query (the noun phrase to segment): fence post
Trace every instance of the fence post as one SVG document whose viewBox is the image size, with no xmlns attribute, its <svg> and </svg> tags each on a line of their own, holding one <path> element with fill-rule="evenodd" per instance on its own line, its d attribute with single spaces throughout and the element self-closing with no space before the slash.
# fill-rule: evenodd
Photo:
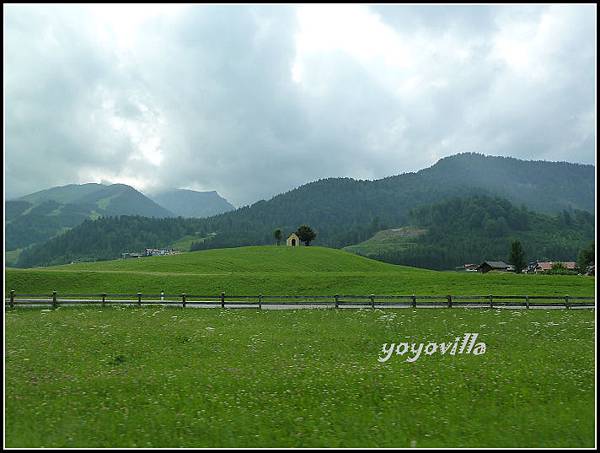
<svg viewBox="0 0 600 453">
<path fill-rule="evenodd" d="M 104 293 L 101 294 L 102 300 L 102 307 L 106 306 L 105 305 L 106 299 L 106 294 Z"/>
<path fill-rule="evenodd" d="M 137 301 L 139 307 L 140 305 L 141 307 L 141 301 L 142 295 L 139 291 L 137 294 L 138 302 Z"/>
<path fill-rule="evenodd" d="M 259 294 L 258 298 L 259 304 L 259 309 L 262 309 L 262 298 L 263 298 L 262 294 Z"/>
<path fill-rule="evenodd" d="M 448 308 L 452 308 L 452 297 L 451 295 L 447 295 L 448 304 Z"/>
<path fill-rule="evenodd" d="M 57 296 L 57 292 L 55 291 L 53 291 L 52 296 L 52 305 L 55 310 L 58 306 Z"/>
<path fill-rule="evenodd" d="M 161 300 L 162 303 L 164 300 L 164 290 L 161 290 L 160 296 Z"/>
<path fill-rule="evenodd" d="M 530 307 L 529 300 L 529 296 L 527 295 L 526 297 L 525 295 L 526 307 L 528 310 Z"/>
<path fill-rule="evenodd" d="M 569 297 L 567 294 L 565 297 L 565 305 L 567 309 L 570 309 L 571 308 L 569 302 Z"/>
<path fill-rule="evenodd" d="M 417 307 L 416 302 L 416 295 L 413 294 L 412 297 L 412 304 L 413 308 L 416 308 Z"/>
<path fill-rule="evenodd" d="M 221 304 L 221 308 L 224 308 L 225 304 L 225 293 L 223 292 L 222 291 L 220 296 Z"/>
<path fill-rule="evenodd" d="M 186 293 L 183 293 L 182 296 L 182 305 L 184 309 L 186 306 Z"/>
<path fill-rule="evenodd" d="M 487 297 L 489 297 L 490 307 L 491 308 L 493 308 L 493 297 L 491 294 Z"/>
<path fill-rule="evenodd" d="M 335 308 L 338 308 L 339 306 L 339 295 L 335 295 L 334 297 L 335 301 Z"/>
<path fill-rule="evenodd" d="M 14 308 L 14 296 L 15 290 L 11 290 L 10 293 L 10 300 L 9 305 L 11 309 Z"/>
<path fill-rule="evenodd" d="M 371 307 L 374 309 L 375 308 L 375 304 L 374 300 L 375 296 L 372 294 L 370 296 L 371 303 Z"/>
</svg>

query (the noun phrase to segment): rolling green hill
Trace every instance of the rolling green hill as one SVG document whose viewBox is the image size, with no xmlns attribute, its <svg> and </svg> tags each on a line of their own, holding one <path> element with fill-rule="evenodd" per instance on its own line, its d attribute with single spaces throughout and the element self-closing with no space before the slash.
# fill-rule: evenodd
<svg viewBox="0 0 600 453">
<path fill-rule="evenodd" d="M 54 266 L 48 269 L 128 271 L 137 272 L 179 272 L 199 274 L 228 273 L 281 273 L 297 272 L 302 273 L 325 272 L 387 272 L 396 270 L 400 267 L 362 257 L 339 250 L 321 247 L 250 246 L 237 248 L 217 249 L 159 257 L 146 257 L 138 259 L 124 259 L 91 263 L 77 263 L 69 265 Z M 416 269 L 406 267 L 405 271 Z"/>
<path fill-rule="evenodd" d="M 302 295 L 367 294 L 489 294 L 592 295 L 594 291 L 594 279 L 586 276 L 558 275 L 471 274 L 456 272 L 441 272 L 383 263 L 340 250 L 318 247 L 255 246 L 184 253 L 178 255 L 75 264 L 33 269 L 5 269 L 6 290 L 14 289 L 22 293 L 50 293 L 53 289 L 63 293 L 144 293 L 156 294 L 163 289 L 168 294 L 218 294 L 222 291 L 235 295 L 279 294 Z"/>
</svg>

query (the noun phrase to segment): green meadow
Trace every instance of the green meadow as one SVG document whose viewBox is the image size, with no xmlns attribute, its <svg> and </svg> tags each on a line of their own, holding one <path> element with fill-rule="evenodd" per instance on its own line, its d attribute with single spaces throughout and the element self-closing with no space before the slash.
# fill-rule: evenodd
<svg viewBox="0 0 600 453">
<path fill-rule="evenodd" d="M 74 264 L 42 268 L 5 270 L 6 291 L 13 289 L 18 293 L 49 293 L 54 290 L 60 293 L 157 293 L 163 290 L 168 294 L 218 294 L 222 291 L 232 295 L 256 295 L 260 294 L 281 295 L 386 294 L 452 295 L 551 295 L 594 296 L 594 278 L 582 276 L 544 275 L 517 275 L 509 273 L 492 273 L 440 272 L 389 264 L 362 257 L 340 250 L 318 247 L 258 246 L 201 251 L 169 256 Z"/>
<path fill-rule="evenodd" d="M 5 441 L 7 447 L 593 447 L 595 439 L 594 390 L 594 348 L 595 314 L 594 310 L 391 309 L 315 310 L 197 309 L 170 307 L 62 306 L 54 310 L 22 307 L 5 310 Z M 321 295 L 345 294 L 568 295 L 594 295 L 594 279 L 585 276 L 489 274 L 432 271 L 382 263 L 339 250 L 316 247 L 291 248 L 271 246 L 201 251 L 170 256 L 76 264 L 34 269 L 5 269 L 6 290 L 14 289 L 19 293 L 159 293 L 254 295 L 258 294 Z M 384 343 L 449 342 L 467 333 L 477 333 L 487 347 L 485 354 L 424 355 L 411 364 L 395 354 L 385 364 L 378 361 Z"/>
<path fill-rule="evenodd" d="M 360 243 L 344 247 L 344 250 L 350 251 L 354 253 L 358 253 L 364 256 L 369 256 L 381 254 L 387 252 L 392 252 L 400 250 L 407 249 L 415 244 L 415 240 L 427 232 L 425 228 L 410 227 L 409 226 L 399 228 L 383 230 L 378 232 L 372 237 Z"/>
<path fill-rule="evenodd" d="M 369 310 L 262 310 L 112 307 L 63 307 L 53 310 L 19 308 L 5 312 L 5 445 L 9 447 L 591 447 L 595 446 L 594 367 L 594 312 L 590 310 Z M 476 332 L 487 347 L 485 354 L 424 355 L 411 364 L 395 354 L 385 364 L 377 361 L 384 343 L 450 341 L 468 332 Z"/>
</svg>

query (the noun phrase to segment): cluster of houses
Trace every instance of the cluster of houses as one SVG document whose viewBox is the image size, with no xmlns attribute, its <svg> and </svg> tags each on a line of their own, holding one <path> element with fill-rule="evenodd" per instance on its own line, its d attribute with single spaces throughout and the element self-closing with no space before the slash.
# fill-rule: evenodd
<svg viewBox="0 0 600 453">
<path fill-rule="evenodd" d="M 179 252 L 173 249 L 164 249 L 146 248 L 144 252 L 126 252 L 121 254 L 123 259 L 133 258 L 137 258 L 151 256 L 162 256 L 171 255 L 179 253 Z"/>
<path fill-rule="evenodd" d="M 484 273 L 492 271 L 510 272 L 514 270 L 514 266 L 508 264 L 502 261 L 485 261 L 480 264 L 466 264 L 463 266 L 465 271 L 472 272 L 479 272 Z"/>
<path fill-rule="evenodd" d="M 466 264 L 462 267 L 465 271 L 486 273 L 491 271 L 500 272 L 514 272 L 514 266 L 513 266 L 502 261 L 485 261 L 480 264 Z M 551 270 L 554 265 L 560 263 L 564 269 L 571 271 L 577 271 L 577 264 L 574 262 L 548 261 L 535 261 L 528 264 L 522 272 L 524 273 L 537 274 L 545 273 Z M 587 268 L 585 274 L 588 275 L 595 275 L 595 265 L 593 264 Z"/>
</svg>

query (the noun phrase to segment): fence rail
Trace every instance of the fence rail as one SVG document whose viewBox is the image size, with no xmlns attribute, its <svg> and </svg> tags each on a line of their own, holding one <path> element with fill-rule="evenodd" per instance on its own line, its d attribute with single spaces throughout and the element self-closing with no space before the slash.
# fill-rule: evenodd
<svg viewBox="0 0 600 453">
<path fill-rule="evenodd" d="M 149 293 L 84 293 L 80 294 L 68 293 L 60 294 L 56 291 L 46 294 L 17 293 L 12 289 L 5 301 L 5 307 L 13 308 L 19 305 L 43 305 L 48 304 L 55 308 L 62 304 L 95 305 L 119 304 L 142 305 L 150 305 L 157 304 L 177 306 L 210 306 L 236 308 L 280 308 L 306 306 L 313 307 L 355 308 L 359 307 L 386 308 L 402 307 L 423 308 L 445 307 L 496 308 L 506 307 L 545 308 L 595 308 L 595 296 L 500 295 L 338 295 L 227 295 L 223 292 L 213 295 Z"/>
</svg>

